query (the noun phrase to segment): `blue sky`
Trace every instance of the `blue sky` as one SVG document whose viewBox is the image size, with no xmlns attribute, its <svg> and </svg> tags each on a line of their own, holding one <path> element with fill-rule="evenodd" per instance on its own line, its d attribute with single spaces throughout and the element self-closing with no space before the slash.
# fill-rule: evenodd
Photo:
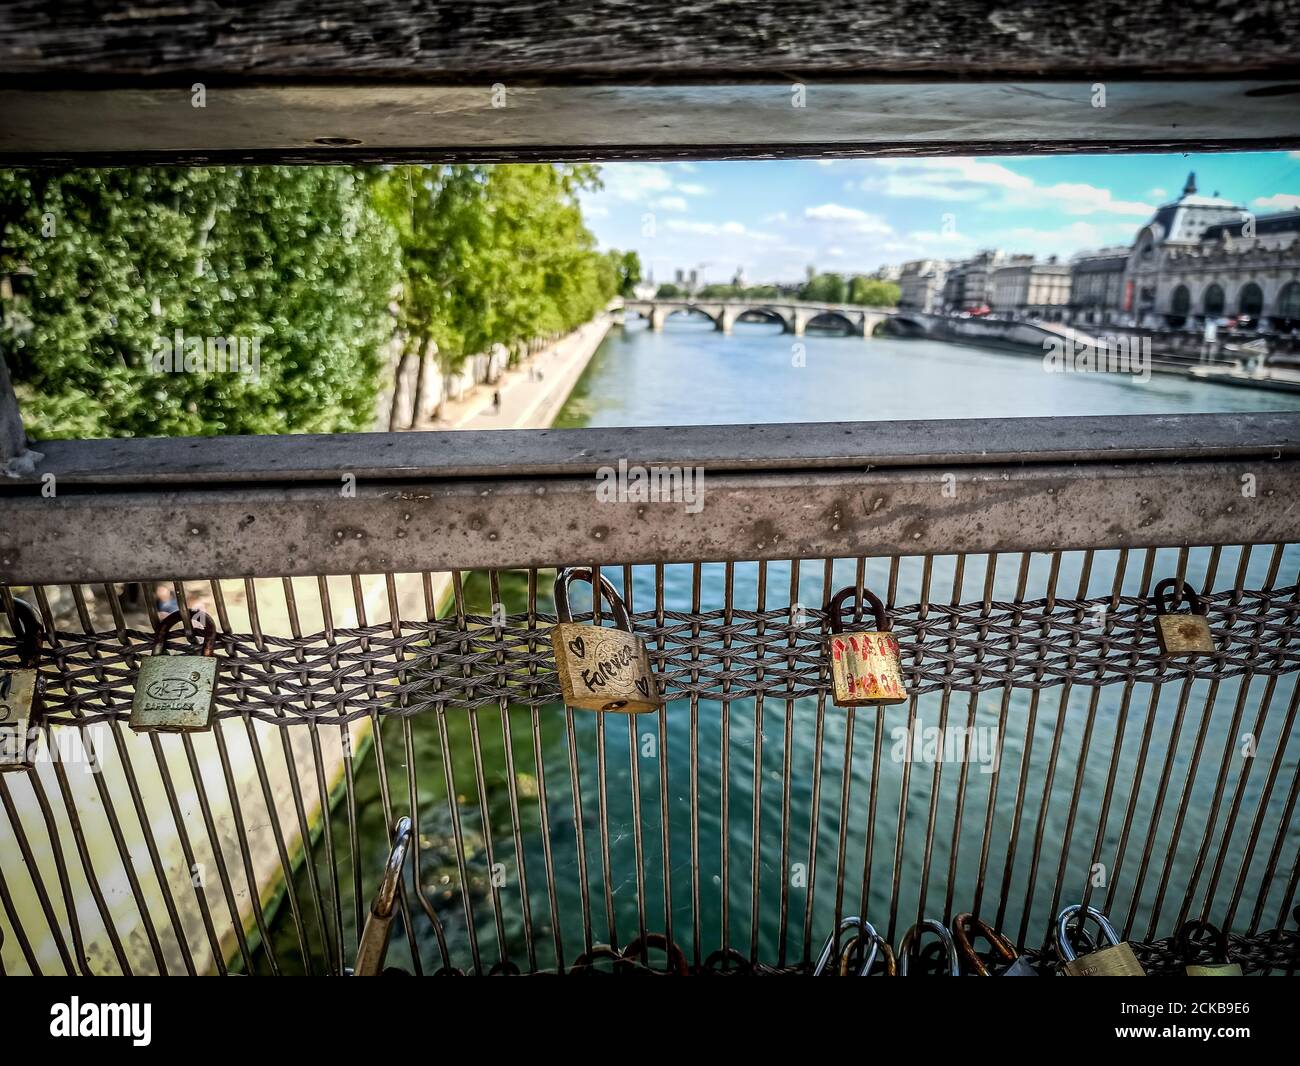
<svg viewBox="0 0 1300 1066">
<path fill-rule="evenodd" d="M 1200 194 L 1217 194 L 1262 214 L 1300 208 L 1300 152 L 1163 155 L 1130 154 L 1017 157 L 947 157 L 824 161 L 804 160 L 679 163 L 612 163 L 602 166 L 603 190 L 584 196 L 584 214 L 603 248 L 635 249 L 656 281 L 671 281 L 674 269 L 696 269 L 708 281 L 729 281 L 741 265 L 749 282 L 801 280 L 809 264 L 821 271 L 868 272 L 882 265 L 925 257 L 958 258 L 983 248 L 1067 257 L 1082 250 L 1129 242 L 1159 204 L 1178 197 L 1189 171 L 1195 170 Z"/>
</svg>

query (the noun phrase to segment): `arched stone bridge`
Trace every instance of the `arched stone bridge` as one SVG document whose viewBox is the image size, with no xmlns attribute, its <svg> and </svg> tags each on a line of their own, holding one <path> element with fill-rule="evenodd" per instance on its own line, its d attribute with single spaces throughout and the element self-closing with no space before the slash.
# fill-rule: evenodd
<svg viewBox="0 0 1300 1066">
<path fill-rule="evenodd" d="M 802 301 L 729 300 L 718 301 L 679 299 L 623 300 L 624 314 L 636 314 L 649 320 L 651 330 L 662 330 L 664 322 L 671 314 L 679 312 L 697 312 L 710 318 L 718 330 L 729 334 L 736 321 L 744 314 L 751 313 L 781 323 L 784 331 L 796 335 L 803 335 L 807 327 L 815 320 L 846 327 L 851 335 L 869 338 L 878 324 L 895 313 L 894 309 Z"/>
</svg>

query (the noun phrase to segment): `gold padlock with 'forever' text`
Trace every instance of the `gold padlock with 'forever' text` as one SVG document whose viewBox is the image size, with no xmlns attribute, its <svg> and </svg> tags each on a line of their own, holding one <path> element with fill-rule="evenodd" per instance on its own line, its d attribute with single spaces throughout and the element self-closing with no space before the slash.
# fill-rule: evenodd
<svg viewBox="0 0 1300 1066">
<path fill-rule="evenodd" d="M 898 643 L 890 629 L 883 604 L 873 593 L 863 588 L 862 597 L 873 608 L 877 630 L 844 633 L 842 616 L 846 602 L 857 595 L 854 587 L 848 587 L 837 593 L 826 608 L 831 628 L 827 649 L 831 669 L 834 705 L 841 707 L 868 705 L 890 705 L 905 702 L 908 696 L 904 685 Z"/>
<path fill-rule="evenodd" d="M 617 628 L 573 623 L 568 597 L 569 585 L 575 580 L 593 581 L 592 571 L 587 567 L 562 569 L 555 581 L 555 598 L 558 622 L 552 629 L 551 637 L 564 700 L 567 705 L 588 710 L 640 713 L 654 710 L 664 703 L 651 671 L 647 654 L 641 638 L 634 633 L 624 603 L 614 588 L 602 575 L 592 596 L 603 596 L 612 608 Z"/>
</svg>

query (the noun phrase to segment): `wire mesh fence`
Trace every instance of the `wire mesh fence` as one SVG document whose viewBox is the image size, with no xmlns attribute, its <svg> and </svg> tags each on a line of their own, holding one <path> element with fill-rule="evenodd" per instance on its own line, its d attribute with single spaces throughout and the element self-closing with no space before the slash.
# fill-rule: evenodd
<svg viewBox="0 0 1300 1066">
<path fill-rule="evenodd" d="M 570 971 L 608 948 L 670 965 L 650 944 L 676 944 L 688 965 L 806 968 L 843 915 L 863 914 L 894 943 L 918 919 L 973 911 L 1029 950 L 1043 945 L 1052 917 L 1069 902 L 1096 905 L 1132 940 L 1164 938 L 1187 917 L 1204 917 L 1244 938 L 1288 924 L 1298 873 L 1296 708 L 1297 545 L 1278 545 L 606 566 L 646 644 L 667 705 L 646 715 L 599 714 L 563 706 L 550 645 L 552 571 L 544 569 L 166 582 L 175 602 L 208 610 L 218 624 L 216 721 L 208 733 L 136 735 L 127 726 L 138 663 L 153 650 L 154 599 L 122 584 L 12 589 L 40 610 L 48 633 L 41 668 L 48 685 L 36 769 L 0 777 L 0 889 L 7 971 L 342 973 L 350 965 L 397 818 L 410 815 L 415 831 L 389 963 L 416 972 Z M 899 706 L 839 708 L 829 700 L 823 604 L 844 586 L 874 590 L 889 606 L 910 698 Z M 1182 576 L 1203 596 L 1217 652 L 1200 658 L 1162 657 L 1155 635 L 1154 583 Z M 178 627 L 168 650 L 197 641 Z M 592 618 L 593 604 L 574 602 L 575 619 Z"/>
</svg>

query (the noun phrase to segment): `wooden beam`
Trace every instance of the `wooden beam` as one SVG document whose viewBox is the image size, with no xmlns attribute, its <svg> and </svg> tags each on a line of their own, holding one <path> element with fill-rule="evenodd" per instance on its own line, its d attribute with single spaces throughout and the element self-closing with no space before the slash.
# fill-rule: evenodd
<svg viewBox="0 0 1300 1066">
<path fill-rule="evenodd" d="M 385 84 L 205 86 L 202 107 L 195 107 L 190 82 L 171 87 L 55 90 L 0 89 L 0 164 L 21 165 L 273 163 L 796 157 L 992 152 L 1010 154 L 1096 150 L 1163 151 L 1300 148 L 1300 125 L 1295 118 L 1299 85 L 1266 81 L 962 83 L 838 83 L 781 81 L 761 84 L 531 87 L 446 87 Z"/>
<path fill-rule="evenodd" d="M 98 0 L 11 0 L 0 7 L 0 73 L 66 81 L 74 77 L 132 78 L 179 84 L 184 81 L 374 79 L 443 84 L 526 81 L 568 85 L 582 80 L 630 84 L 647 80 L 868 79 L 905 75 L 938 82 L 970 77 L 1014 80 L 1023 76 L 1089 81 L 1151 76 L 1169 78 L 1285 76 L 1296 71 L 1295 28 L 1300 22 L 1300 0 L 1182 0 L 1175 6 L 1161 0 L 1045 0 L 1025 5 L 973 0 L 827 2 L 823 0 L 681 0 L 650 5 L 638 0 L 589 0 L 580 4 L 511 0 L 267 0 L 244 3 L 209 0 L 142 0 L 113 6 Z"/>
</svg>

